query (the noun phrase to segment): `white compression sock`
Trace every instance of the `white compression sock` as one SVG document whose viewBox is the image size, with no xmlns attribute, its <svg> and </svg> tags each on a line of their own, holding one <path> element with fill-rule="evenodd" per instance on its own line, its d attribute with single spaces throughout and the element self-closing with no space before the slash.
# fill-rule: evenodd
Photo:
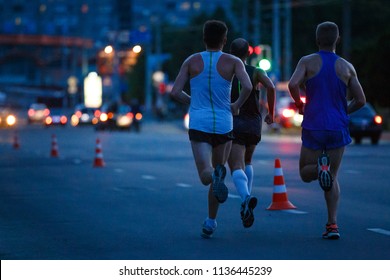
<svg viewBox="0 0 390 280">
<path fill-rule="evenodd" d="M 238 170 L 234 170 L 232 174 L 232 178 L 238 193 L 240 196 L 243 203 L 249 194 L 248 187 L 248 179 L 245 173 L 242 169 L 236 169 Z"/>
<path fill-rule="evenodd" d="M 248 179 L 248 190 L 250 194 L 251 194 L 253 182 L 253 165 L 251 164 L 249 164 L 245 166 L 245 173 Z"/>
</svg>

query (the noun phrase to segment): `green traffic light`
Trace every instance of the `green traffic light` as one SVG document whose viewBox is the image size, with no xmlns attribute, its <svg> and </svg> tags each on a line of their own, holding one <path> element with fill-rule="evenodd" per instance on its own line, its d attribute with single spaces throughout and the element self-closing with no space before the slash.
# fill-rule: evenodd
<svg viewBox="0 0 390 280">
<path fill-rule="evenodd" d="M 258 64 L 258 67 L 263 70 L 266 71 L 270 70 L 271 68 L 271 62 L 267 59 L 261 59 Z"/>
</svg>

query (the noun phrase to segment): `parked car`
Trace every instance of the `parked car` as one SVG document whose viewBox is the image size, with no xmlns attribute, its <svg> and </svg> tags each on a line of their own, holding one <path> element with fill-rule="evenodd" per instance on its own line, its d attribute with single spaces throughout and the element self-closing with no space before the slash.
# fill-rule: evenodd
<svg viewBox="0 0 390 280">
<path fill-rule="evenodd" d="M 349 129 L 351 137 L 353 138 L 356 144 L 360 144 L 362 141 L 362 139 L 367 137 L 371 139 L 371 144 L 378 144 L 382 133 L 383 129 L 382 125 L 383 121 L 381 116 L 377 114 L 371 104 L 367 103 L 363 107 L 351 114 L 350 115 Z"/>
<path fill-rule="evenodd" d="M 299 114 L 299 112 L 298 108 L 296 108 L 295 104 L 292 100 L 291 97 L 283 97 L 277 102 L 275 110 L 275 123 L 281 125 L 279 126 L 285 128 L 300 127 L 303 120 L 303 115 Z M 301 100 L 304 102 L 305 98 Z"/>
<path fill-rule="evenodd" d="M 44 123 L 44 122 L 46 118 L 50 113 L 50 111 L 45 104 L 41 103 L 34 103 L 32 104 L 31 104 L 28 110 L 28 122 L 29 124 L 34 123 Z"/>
<path fill-rule="evenodd" d="M 97 124 L 98 120 L 100 116 L 100 110 L 97 108 L 85 107 L 84 105 L 80 105 L 75 107 L 75 110 L 71 117 L 70 121 L 72 126 L 85 125 L 85 124 L 89 125 L 93 124 Z"/>
<path fill-rule="evenodd" d="M 63 113 L 61 109 L 51 109 L 49 115 L 45 117 L 44 124 L 46 127 L 51 126 L 59 125 L 60 126 L 64 126 L 66 125 L 68 121 L 68 117 Z"/>
<path fill-rule="evenodd" d="M 15 114 L 12 113 L 11 109 L 10 109 L 6 107 L 0 107 L 0 127 L 7 128 L 13 127 L 15 126 L 17 122 L 17 118 Z"/>
<path fill-rule="evenodd" d="M 125 129 L 130 130 L 131 127 L 134 121 L 134 115 L 129 105 L 122 103 L 108 103 L 110 104 L 105 104 L 101 107 L 99 119 L 95 126 L 95 130 L 106 130 Z"/>
</svg>

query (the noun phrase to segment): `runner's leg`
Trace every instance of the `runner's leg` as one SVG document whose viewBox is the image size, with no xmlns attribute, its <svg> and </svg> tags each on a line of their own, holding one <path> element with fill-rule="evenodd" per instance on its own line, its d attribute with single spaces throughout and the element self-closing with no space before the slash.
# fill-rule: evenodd
<svg viewBox="0 0 390 280">
<path fill-rule="evenodd" d="M 326 202 L 328 211 L 328 224 L 337 223 L 337 213 L 340 195 L 340 188 L 337 175 L 338 175 L 338 172 L 344 152 L 345 147 L 329 150 L 327 152 L 330 158 L 331 165 L 330 170 L 333 177 L 333 184 L 332 189 L 328 192 L 324 192 Z"/>
<path fill-rule="evenodd" d="M 257 145 L 249 145 L 251 146 L 247 146 L 245 152 L 245 169 L 244 169 L 246 176 L 247 174 L 248 182 L 248 190 L 251 195 L 253 183 L 253 173 L 252 159 L 256 146 Z"/>
</svg>

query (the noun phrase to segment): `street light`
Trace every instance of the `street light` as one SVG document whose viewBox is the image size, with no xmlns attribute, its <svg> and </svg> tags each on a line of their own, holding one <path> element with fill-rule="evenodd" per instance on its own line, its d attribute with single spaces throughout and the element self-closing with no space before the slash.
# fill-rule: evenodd
<svg viewBox="0 0 390 280">
<path fill-rule="evenodd" d="M 110 45 L 109 45 L 104 48 L 104 52 L 107 54 L 109 54 L 113 53 L 114 50 L 112 46 Z"/>
<path fill-rule="evenodd" d="M 142 47 L 139 45 L 135 45 L 132 49 L 134 53 L 138 54 L 142 51 Z"/>
</svg>

